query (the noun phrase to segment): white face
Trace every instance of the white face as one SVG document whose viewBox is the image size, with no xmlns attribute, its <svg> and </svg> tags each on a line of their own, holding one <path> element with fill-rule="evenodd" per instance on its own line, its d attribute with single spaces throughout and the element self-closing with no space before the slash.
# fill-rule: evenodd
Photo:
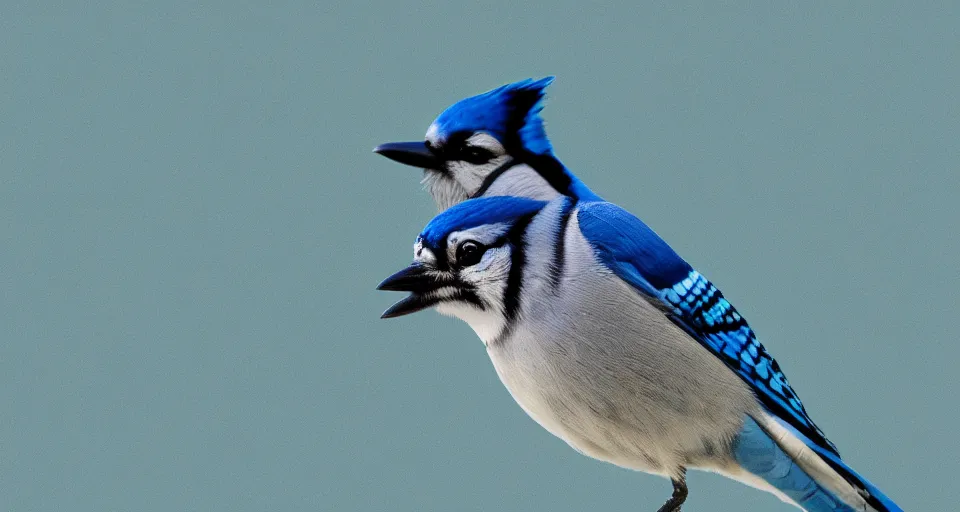
<svg viewBox="0 0 960 512">
<path fill-rule="evenodd" d="M 438 313 L 463 319 L 475 330 L 480 338 L 486 341 L 492 339 L 501 331 L 504 321 L 504 293 L 511 265 L 511 247 L 505 237 L 509 226 L 505 224 L 493 224 L 449 234 L 446 240 L 445 265 L 438 264 L 439 258 L 429 249 L 419 243 L 414 247 L 415 261 L 434 268 L 435 276 L 445 281 L 451 280 L 456 285 L 446 286 L 432 292 L 440 301 L 436 306 Z M 479 299 L 480 305 L 474 304 L 472 300 L 462 300 L 463 292 L 467 292 Z"/>
<path fill-rule="evenodd" d="M 476 132 L 465 138 L 459 137 L 450 141 L 439 136 L 436 125 L 431 125 L 426 136 L 426 143 L 444 158 L 445 168 L 441 171 L 428 170 L 423 181 L 426 187 L 436 202 L 439 209 L 443 210 L 468 198 L 479 189 L 485 178 L 509 158 L 503 145 L 493 136 L 484 132 Z"/>
</svg>

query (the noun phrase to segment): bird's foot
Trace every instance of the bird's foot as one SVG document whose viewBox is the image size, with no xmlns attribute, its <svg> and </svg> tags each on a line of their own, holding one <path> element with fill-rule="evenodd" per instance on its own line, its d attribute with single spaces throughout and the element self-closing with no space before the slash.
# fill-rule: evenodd
<svg viewBox="0 0 960 512">
<path fill-rule="evenodd" d="M 686 500 L 688 493 L 688 489 L 685 482 L 685 468 L 678 479 L 671 479 L 673 486 L 673 492 L 671 496 L 657 512 L 681 512 L 681 506 Z"/>
</svg>

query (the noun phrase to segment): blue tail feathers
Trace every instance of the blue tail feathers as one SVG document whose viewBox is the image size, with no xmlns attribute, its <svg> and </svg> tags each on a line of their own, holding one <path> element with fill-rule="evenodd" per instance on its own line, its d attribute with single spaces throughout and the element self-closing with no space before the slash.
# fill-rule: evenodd
<svg viewBox="0 0 960 512">
<path fill-rule="evenodd" d="M 843 501 L 826 487 L 806 473 L 756 421 L 748 417 L 740 433 L 733 446 L 733 453 L 736 460 L 744 469 L 761 478 L 809 512 L 854 512 L 855 509 Z M 784 422 L 779 422 L 820 456 L 824 461 L 854 487 L 862 490 L 861 495 L 869 505 L 881 512 L 903 512 L 896 504 L 845 464 L 835 455 L 824 450 L 804 437 Z"/>
<path fill-rule="evenodd" d="M 863 490 L 863 494 L 867 503 L 879 511 L 884 512 L 904 512 L 901 508 L 876 487 L 841 460 L 838 456 L 821 448 L 791 426 L 779 418 L 773 417 L 777 422 L 796 436 L 819 455 L 822 459 L 850 483 Z"/>
</svg>

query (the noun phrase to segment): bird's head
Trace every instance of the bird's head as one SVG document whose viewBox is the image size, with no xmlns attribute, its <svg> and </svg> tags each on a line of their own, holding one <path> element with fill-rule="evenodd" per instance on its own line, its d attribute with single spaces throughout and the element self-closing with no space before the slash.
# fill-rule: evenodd
<svg viewBox="0 0 960 512">
<path fill-rule="evenodd" d="M 392 318 L 434 307 L 441 313 L 463 319 L 485 340 L 495 336 L 517 314 L 520 281 L 523 264 L 523 234 L 530 221 L 547 203 L 525 198 L 499 196 L 474 199 L 458 204 L 435 217 L 418 236 L 414 246 L 414 260 L 409 266 L 387 278 L 377 286 L 379 290 L 410 292 L 408 296 L 393 305 L 383 313 L 382 318 Z"/>
<path fill-rule="evenodd" d="M 373 150 L 378 154 L 425 171 L 424 183 L 441 211 L 466 199 L 488 195 L 509 195 L 543 199 L 550 199 L 559 195 L 571 195 L 572 177 L 554 156 L 540 115 L 547 86 L 553 82 L 554 76 L 538 80 L 528 79 L 505 85 L 482 94 L 461 100 L 443 111 L 430 126 L 423 142 L 403 142 L 382 144 Z M 490 186 L 508 172 L 513 175 L 510 185 Z"/>
</svg>

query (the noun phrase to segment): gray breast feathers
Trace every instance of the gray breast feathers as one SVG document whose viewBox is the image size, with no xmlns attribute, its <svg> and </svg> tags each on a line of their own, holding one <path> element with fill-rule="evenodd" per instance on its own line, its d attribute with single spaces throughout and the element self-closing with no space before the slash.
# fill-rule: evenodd
<svg viewBox="0 0 960 512">
<path fill-rule="evenodd" d="M 569 215 L 563 237 L 559 280 L 554 277 L 558 227 L 563 199 L 550 203 L 528 228 L 520 314 L 512 334 L 487 348 L 500 378 L 520 405 L 542 426 L 588 455 L 630 468 L 672 476 L 682 466 L 696 466 L 698 460 L 715 460 L 740 428 L 744 414 L 757 410 L 756 400 L 740 379 L 672 322 L 656 307 L 600 264 L 579 229 L 576 214 Z"/>
</svg>

